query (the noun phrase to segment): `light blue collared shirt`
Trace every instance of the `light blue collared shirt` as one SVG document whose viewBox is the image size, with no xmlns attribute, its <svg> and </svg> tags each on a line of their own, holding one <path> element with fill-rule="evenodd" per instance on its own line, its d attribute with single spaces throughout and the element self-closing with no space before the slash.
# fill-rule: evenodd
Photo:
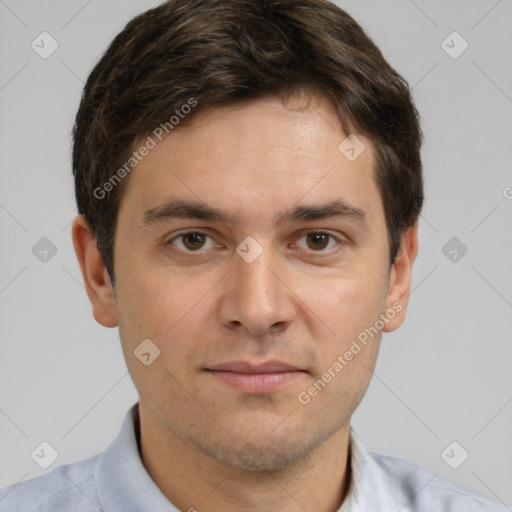
<svg viewBox="0 0 512 512">
<path fill-rule="evenodd" d="M 105 452 L 85 460 L 59 467 L 46 475 L 10 486 L 0 491 L 0 512 L 179 512 L 158 488 L 147 472 L 141 460 L 138 445 L 139 433 L 138 408 L 136 403 L 127 414 L 118 435 Z M 507 512 L 509 508 L 473 490 L 456 484 L 421 467 L 407 461 L 384 456 L 368 454 L 352 430 L 350 441 L 351 480 L 348 494 L 339 512 Z M 198 512 L 207 511 L 207 506 L 196 505 Z"/>
</svg>

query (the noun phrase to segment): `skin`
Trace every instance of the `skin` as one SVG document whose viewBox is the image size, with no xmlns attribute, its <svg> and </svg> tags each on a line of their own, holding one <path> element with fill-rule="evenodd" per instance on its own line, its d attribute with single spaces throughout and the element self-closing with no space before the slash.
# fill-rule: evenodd
<svg viewBox="0 0 512 512">
<path fill-rule="evenodd" d="M 191 125 L 179 128 L 157 145 L 132 172 L 120 205 L 114 255 L 115 291 L 112 286 L 88 225 L 81 215 L 75 219 L 72 230 L 75 249 L 96 320 L 105 327 L 119 327 L 125 359 L 140 397 L 141 441 L 143 463 L 163 494 L 181 510 L 299 511 L 336 511 L 344 500 L 350 477 L 347 465 L 350 418 L 365 393 L 375 365 L 382 332 L 373 338 L 306 406 L 299 402 L 298 394 L 308 390 L 349 348 L 353 340 L 395 304 L 403 308 L 384 325 L 383 333 L 397 329 L 405 317 L 412 267 L 417 251 L 417 224 L 405 231 L 396 261 L 390 269 L 384 210 L 374 178 L 374 154 L 371 142 L 358 133 L 367 148 L 353 163 L 337 149 L 344 137 L 332 105 L 320 97 L 312 97 L 306 109 L 304 98 L 295 97 L 285 108 L 279 99 L 265 99 L 234 107 L 201 112 Z M 229 386 L 204 368 L 231 361 L 264 362 L 276 358 L 304 371 L 280 390 L 254 395 Z M 142 227 L 143 212 L 173 199 L 195 200 L 239 217 L 236 225 L 215 220 L 173 218 Z M 278 220 L 278 215 L 300 205 L 318 205 L 341 198 L 364 212 L 364 223 L 346 216 L 313 220 Z M 160 356 L 148 367 L 134 356 L 134 349 L 147 337 L 160 349 Z M 237 246 L 250 235 L 264 251 L 250 264 L 236 253 Z M 176 235 L 190 229 L 206 234 L 199 247 Z M 332 235 L 326 247 L 306 235 L 313 229 Z"/>
</svg>

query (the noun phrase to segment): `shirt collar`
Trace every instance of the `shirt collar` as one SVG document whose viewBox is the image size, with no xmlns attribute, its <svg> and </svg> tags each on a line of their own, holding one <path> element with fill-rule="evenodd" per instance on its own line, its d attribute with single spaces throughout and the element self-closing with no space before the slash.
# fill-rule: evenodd
<svg viewBox="0 0 512 512">
<path fill-rule="evenodd" d="M 119 434 L 107 449 L 100 457 L 96 474 L 96 484 L 98 488 L 101 502 L 105 510 L 109 512 L 140 512 L 150 510 L 154 512 L 178 512 L 167 499 L 153 481 L 143 465 L 138 448 L 139 429 L 138 410 L 138 403 L 131 407 L 124 420 Z"/>
<path fill-rule="evenodd" d="M 385 472 L 368 453 L 352 428 L 350 430 L 349 448 L 350 472 L 350 483 L 347 495 L 341 507 L 337 512 L 349 512 L 377 510 L 380 512 L 389 512 L 401 509 L 396 499 L 391 490 L 393 488 L 390 484 L 388 475 Z"/>
<path fill-rule="evenodd" d="M 99 491 L 101 502 L 107 512 L 139 512 L 149 510 L 153 512 L 178 512 L 156 485 L 144 467 L 139 450 L 140 437 L 138 407 L 138 402 L 127 413 L 118 436 L 100 457 L 96 474 L 96 484 Z M 392 486 L 386 473 L 367 452 L 351 427 L 349 443 L 350 481 L 347 496 L 338 512 L 349 512 L 379 510 L 379 512 L 389 512 L 398 510 L 396 497 L 392 495 Z"/>
</svg>

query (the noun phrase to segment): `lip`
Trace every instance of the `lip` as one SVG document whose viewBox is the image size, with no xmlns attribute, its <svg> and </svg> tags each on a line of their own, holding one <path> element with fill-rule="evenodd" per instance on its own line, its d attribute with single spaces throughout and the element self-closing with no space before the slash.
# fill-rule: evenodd
<svg viewBox="0 0 512 512">
<path fill-rule="evenodd" d="M 236 361 L 220 364 L 206 369 L 209 374 L 218 379 L 228 386 L 233 387 L 243 392 L 251 394 L 265 394 L 277 391 L 285 387 L 301 376 L 306 372 L 292 365 L 275 360 L 260 363 L 244 361 Z"/>
<path fill-rule="evenodd" d="M 244 374 L 256 374 L 275 373 L 284 372 L 301 371 L 300 369 L 294 366 L 278 360 L 271 360 L 259 363 L 246 361 L 235 361 L 224 363 L 208 368 L 208 370 L 215 371 L 222 371 L 239 373 Z"/>
</svg>

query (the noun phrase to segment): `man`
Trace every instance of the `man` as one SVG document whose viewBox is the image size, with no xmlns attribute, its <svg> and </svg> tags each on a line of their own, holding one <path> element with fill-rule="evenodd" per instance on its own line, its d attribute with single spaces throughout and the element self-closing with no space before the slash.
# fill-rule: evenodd
<svg viewBox="0 0 512 512">
<path fill-rule="evenodd" d="M 369 455 L 350 428 L 350 418 L 365 393 L 375 365 L 382 333 L 396 330 L 404 320 L 417 248 L 417 222 L 423 200 L 419 122 L 407 86 L 351 17 L 326 0 L 172 0 L 132 20 L 116 38 L 92 72 L 85 87 L 74 130 L 73 168 L 79 214 L 72 227 L 73 242 L 95 318 L 102 326 L 119 328 L 124 355 L 140 399 L 127 415 L 120 433 L 106 452 L 2 491 L 0 510 L 44 511 L 318 511 L 500 511 L 506 508 L 411 463 L 387 457 Z"/>
</svg>

